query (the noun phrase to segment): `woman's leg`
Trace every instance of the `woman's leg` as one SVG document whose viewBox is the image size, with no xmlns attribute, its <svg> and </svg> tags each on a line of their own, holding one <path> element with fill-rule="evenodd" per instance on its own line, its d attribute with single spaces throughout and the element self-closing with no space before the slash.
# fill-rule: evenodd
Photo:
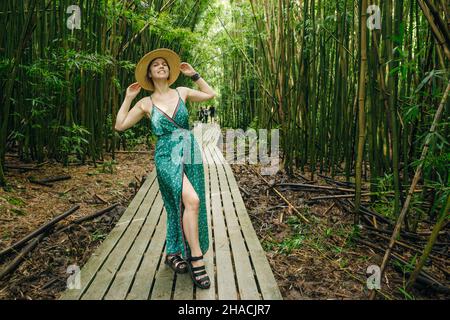
<svg viewBox="0 0 450 320">
<path fill-rule="evenodd" d="M 199 214 L 200 202 L 199 198 L 195 190 L 190 182 L 187 177 L 185 173 L 183 175 L 183 190 L 182 195 L 183 203 L 185 208 L 183 216 L 183 225 L 184 233 L 189 244 L 191 250 L 191 254 L 193 257 L 197 256 L 201 256 L 202 254 L 199 242 L 198 229 L 198 218 Z M 195 267 L 203 266 L 204 264 L 203 260 L 199 260 L 197 261 L 192 261 L 192 265 Z M 198 281 L 199 280 L 207 276 L 205 275 L 198 277 Z"/>
</svg>

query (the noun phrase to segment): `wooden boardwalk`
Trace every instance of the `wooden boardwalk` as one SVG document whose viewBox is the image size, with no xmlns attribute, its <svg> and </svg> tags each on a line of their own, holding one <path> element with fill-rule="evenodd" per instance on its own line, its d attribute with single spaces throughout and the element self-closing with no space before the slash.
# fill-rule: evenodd
<svg viewBox="0 0 450 320">
<path fill-rule="evenodd" d="M 195 127 L 194 134 L 197 140 L 202 145 L 205 174 L 210 247 L 205 256 L 206 267 L 211 280 L 211 288 L 206 290 L 197 289 L 193 284 L 189 274 L 176 274 L 163 263 L 165 254 L 166 215 L 156 176 L 155 169 L 151 172 L 117 224 L 81 270 L 81 289 L 67 289 L 59 299 L 88 299 L 92 300 L 109 299 L 134 299 L 141 300 L 154 299 L 213 300 L 218 299 L 245 300 L 252 299 L 277 300 L 282 298 L 271 269 L 252 225 L 231 168 L 216 145 L 220 134 L 220 126 L 212 124 L 200 124 Z"/>
</svg>

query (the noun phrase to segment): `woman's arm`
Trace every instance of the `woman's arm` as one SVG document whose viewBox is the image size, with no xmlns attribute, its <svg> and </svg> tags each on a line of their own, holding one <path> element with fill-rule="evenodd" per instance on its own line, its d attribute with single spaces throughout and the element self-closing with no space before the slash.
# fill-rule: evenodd
<svg viewBox="0 0 450 320">
<path fill-rule="evenodd" d="M 192 89 L 187 87 L 179 87 L 186 92 L 186 100 L 193 102 L 199 102 L 206 101 L 212 99 L 218 95 L 209 85 L 203 78 L 199 78 L 195 83 L 199 86 L 199 90 Z M 181 72 L 185 75 L 190 77 L 194 75 L 196 72 L 193 67 L 189 63 L 183 62 L 180 67 Z"/>
<path fill-rule="evenodd" d="M 142 105 L 144 98 L 138 101 L 133 108 L 129 111 L 130 106 L 132 101 L 136 97 L 139 92 L 141 88 L 138 83 L 134 83 L 128 87 L 126 96 L 119 110 L 116 118 L 115 129 L 117 131 L 124 131 L 132 126 L 142 119 L 145 115 L 144 109 Z"/>
</svg>

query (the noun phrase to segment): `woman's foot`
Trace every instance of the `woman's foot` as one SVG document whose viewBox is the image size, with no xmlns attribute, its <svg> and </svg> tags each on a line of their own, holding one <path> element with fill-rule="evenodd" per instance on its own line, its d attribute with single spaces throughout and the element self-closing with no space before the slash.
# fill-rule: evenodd
<svg viewBox="0 0 450 320">
<path fill-rule="evenodd" d="M 205 265 L 203 261 L 203 256 L 201 255 L 202 256 L 188 258 L 189 268 L 190 273 L 193 281 L 196 286 L 203 289 L 208 289 L 210 286 L 210 280 L 208 274 L 207 276 Z"/>
<path fill-rule="evenodd" d="M 170 255 L 166 255 L 165 262 L 165 264 L 169 266 L 174 272 L 179 273 L 186 273 L 188 270 L 188 266 L 185 260 L 183 260 L 179 254 L 168 254 Z"/>
</svg>

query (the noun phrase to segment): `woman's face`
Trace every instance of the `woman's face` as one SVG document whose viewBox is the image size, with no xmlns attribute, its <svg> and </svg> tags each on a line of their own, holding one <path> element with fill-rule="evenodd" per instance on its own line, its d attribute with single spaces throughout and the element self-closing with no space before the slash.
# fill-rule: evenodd
<svg viewBox="0 0 450 320">
<path fill-rule="evenodd" d="M 152 79 L 168 79 L 169 77 L 169 71 L 170 73 L 169 67 L 165 59 L 163 58 L 157 58 L 153 60 L 149 66 L 149 71 L 148 76 Z"/>
</svg>

